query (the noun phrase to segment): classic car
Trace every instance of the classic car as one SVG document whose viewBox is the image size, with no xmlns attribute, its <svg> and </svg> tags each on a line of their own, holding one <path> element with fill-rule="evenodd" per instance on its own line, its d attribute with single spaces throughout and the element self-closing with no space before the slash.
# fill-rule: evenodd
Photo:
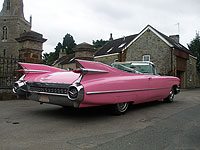
<svg viewBox="0 0 200 150">
<path fill-rule="evenodd" d="M 82 60 L 76 60 L 78 68 L 71 71 L 68 71 L 61 69 L 39 64 L 19 63 L 23 69 L 18 71 L 24 74 L 14 85 L 13 92 L 19 95 L 24 96 L 29 99 L 42 103 L 46 103 L 58 105 L 65 107 L 65 106 L 69 106 L 77 108 L 97 106 L 106 105 L 110 105 L 112 112 L 118 115 L 125 113 L 130 103 L 131 104 L 136 104 L 158 100 L 162 100 L 169 103 L 173 102 L 174 95 L 179 93 L 179 86 L 180 82 L 179 78 L 170 76 L 161 76 L 156 73 L 155 66 L 151 63 L 144 63 L 137 66 L 136 63 L 131 62 L 125 63 L 115 63 L 111 66 L 98 62 Z"/>
</svg>

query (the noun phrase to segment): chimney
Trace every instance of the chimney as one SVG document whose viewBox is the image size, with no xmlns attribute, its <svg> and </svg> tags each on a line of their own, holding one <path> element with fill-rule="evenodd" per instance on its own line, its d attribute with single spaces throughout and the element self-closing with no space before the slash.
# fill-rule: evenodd
<svg viewBox="0 0 200 150">
<path fill-rule="evenodd" d="M 112 33 L 110 33 L 110 36 L 109 41 L 113 41 Z"/>
<path fill-rule="evenodd" d="M 179 35 L 170 35 L 169 37 L 179 43 Z"/>
</svg>

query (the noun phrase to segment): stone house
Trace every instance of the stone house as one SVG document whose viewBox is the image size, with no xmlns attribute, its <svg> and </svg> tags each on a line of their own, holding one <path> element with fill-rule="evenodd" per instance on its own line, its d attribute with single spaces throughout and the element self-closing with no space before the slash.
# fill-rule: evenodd
<svg viewBox="0 0 200 150">
<path fill-rule="evenodd" d="M 167 36 L 149 25 L 148 25 L 138 34 L 137 34 L 121 38 L 113 40 L 109 42 L 102 48 L 94 54 L 95 61 L 99 61 L 107 64 L 111 64 L 115 61 L 151 61 L 157 66 L 157 70 L 159 74 L 164 75 L 171 75 L 179 77 L 181 81 L 181 88 L 189 88 L 200 87 L 199 78 L 200 78 L 197 74 L 196 67 L 196 57 L 185 47 L 179 43 L 179 35 Z"/>
<path fill-rule="evenodd" d="M 89 44 L 84 42 L 85 43 L 83 43 L 76 45 L 76 47 L 72 50 L 76 53 L 70 54 L 66 54 L 66 52 L 62 50 L 61 50 L 59 54 L 59 59 L 56 60 L 52 65 L 52 66 L 64 69 L 70 69 L 68 68 L 75 69 L 77 67 L 74 61 L 74 59 L 81 59 L 86 60 L 93 61 L 94 59 L 93 55 L 96 50 L 93 46 Z"/>
<path fill-rule="evenodd" d="M 42 55 L 43 42 L 47 41 L 45 40 L 41 34 L 37 33 L 38 32 L 31 31 L 32 21 L 32 17 L 30 17 L 30 21 L 29 22 L 25 19 L 23 9 L 23 0 L 4 0 L 3 7 L 0 13 L 0 56 L 7 57 L 13 57 L 25 60 L 25 62 L 37 63 L 41 63 Z"/>
<path fill-rule="evenodd" d="M 1 35 L 0 44 L 0 55 L 3 56 L 9 56 L 18 57 L 19 53 L 20 45 L 15 39 L 19 37 L 21 33 L 27 32 L 31 30 L 31 21 L 29 22 L 24 18 L 23 7 L 23 1 L 21 0 L 4 0 L 3 7 L 0 13 L 0 31 Z"/>
</svg>

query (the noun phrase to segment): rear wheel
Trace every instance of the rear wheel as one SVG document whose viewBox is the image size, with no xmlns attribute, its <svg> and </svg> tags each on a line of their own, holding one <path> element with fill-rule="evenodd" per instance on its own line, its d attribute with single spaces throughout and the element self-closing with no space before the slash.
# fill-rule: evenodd
<svg viewBox="0 0 200 150">
<path fill-rule="evenodd" d="M 121 115 L 125 113 L 127 111 L 129 104 L 128 102 L 122 102 L 124 103 L 120 103 L 112 105 L 112 113 L 115 115 Z"/>
<path fill-rule="evenodd" d="M 172 103 L 174 99 L 175 91 L 174 93 L 174 88 L 172 88 L 170 92 L 168 97 L 164 99 L 164 102 L 168 103 Z"/>
</svg>

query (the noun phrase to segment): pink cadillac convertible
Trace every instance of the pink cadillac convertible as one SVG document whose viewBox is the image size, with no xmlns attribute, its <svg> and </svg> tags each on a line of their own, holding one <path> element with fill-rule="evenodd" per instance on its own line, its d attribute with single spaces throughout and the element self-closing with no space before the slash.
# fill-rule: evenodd
<svg viewBox="0 0 200 150">
<path fill-rule="evenodd" d="M 20 63 L 23 69 L 21 70 L 24 74 L 14 85 L 13 92 L 19 95 L 24 96 L 29 99 L 35 101 L 63 106 L 69 106 L 77 108 L 105 105 L 111 105 L 111 110 L 116 114 L 123 114 L 127 109 L 130 104 L 136 104 L 158 100 L 162 99 L 166 102 L 172 103 L 175 94 L 179 93 L 179 88 L 180 80 L 176 77 L 157 75 L 154 65 L 149 62 L 140 63 L 136 62 L 119 63 L 115 63 L 110 66 L 101 63 L 82 60 L 76 60 L 76 61 L 80 68 L 70 71 L 68 71 L 44 65 L 36 64 Z"/>
</svg>

